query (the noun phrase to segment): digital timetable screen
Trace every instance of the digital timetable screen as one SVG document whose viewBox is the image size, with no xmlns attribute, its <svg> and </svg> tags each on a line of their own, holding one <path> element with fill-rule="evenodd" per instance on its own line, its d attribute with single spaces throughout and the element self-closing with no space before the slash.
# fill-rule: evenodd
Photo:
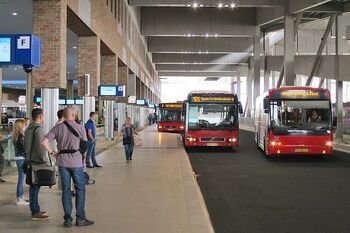
<svg viewBox="0 0 350 233">
<path fill-rule="evenodd" d="M 11 62 L 11 38 L 0 38 L 0 62 Z"/>
</svg>

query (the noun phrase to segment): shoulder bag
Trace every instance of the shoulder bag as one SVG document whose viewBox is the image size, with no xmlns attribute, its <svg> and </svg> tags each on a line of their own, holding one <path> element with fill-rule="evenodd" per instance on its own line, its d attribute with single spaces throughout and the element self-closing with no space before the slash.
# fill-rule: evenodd
<svg viewBox="0 0 350 233">
<path fill-rule="evenodd" d="M 40 127 L 37 127 L 34 129 L 32 142 L 29 155 L 29 160 L 25 162 L 24 167 L 25 165 L 26 175 L 26 184 L 29 185 L 48 186 L 50 187 L 56 184 L 56 171 L 55 166 L 52 165 L 52 163 L 50 155 L 48 155 L 50 163 L 50 165 L 44 164 L 32 164 L 31 158 L 33 145 L 34 143 L 36 130 Z"/>
<path fill-rule="evenodd" d="M 68 150 L 60 151 L 60 153 L 73 153 L 77 151 L 79 151 L 83 157 L 87 150 L 87 141 L 84 140 L 74 128 L 65 121 L 63 122 L 71 133 L 75 136 L 80 139 L 79 148 L 79 150 Z"/>
</svg>

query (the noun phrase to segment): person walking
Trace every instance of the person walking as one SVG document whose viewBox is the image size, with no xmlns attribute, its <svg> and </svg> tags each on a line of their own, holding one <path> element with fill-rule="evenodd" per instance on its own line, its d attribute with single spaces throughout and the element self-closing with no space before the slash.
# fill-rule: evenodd
<svg viewBox="0 0 350 233">
<path fill-rule="evenodd" d="M 3 153 L 4 153 L 3 147 L 2 146 L 0 141 L 0 183 L 4 183 L 7 181 L 2 178 L 2 174 L 4 166 L 5 160 Z"/>
<path fill-rule="evenodd" d="M 76 191 L 76 199 L 75 203 L 76 207 L 76 226 L 87 226 L 92 225 L 95 223 L 87 219 L 85 213 L 85 186 L 86 182 L 84 173 L 83 162 L 83 156 L 80 151 L 80 140 L 86 141 L 87 139 L 85 130 L 83 126 L 75 122 L 75 110 L 71 107 L 66 107 L 63 112 L 64 122 L 53 127 L 44 137 L 42 141 L 42 144 L 46 150 L 56 158 L 56 164 L 58 165 L 62 186 L 62 203 L 64 211 L 64 222 L 63 226 L 68 228 L 72 226 L 73 219 L 71 215 L 72 209 L 71 180 L 72 178 Z M 48 143 L 53 140 L 57 140 L 57 144 L 58 152 L 54 151 Z M 75 133 L 79 135 L 79 137 L 75 136 Z"/>
<path fill-rule="evenodd" d="M 42 124 L 44 121 L 44 116 L 42 108 L 36 108 L 32 110 L 32 116 L 33 122 L 31 122 L 25 132 L 24 141 L 25 155 L 26 163 L 29 163 L 33 165 L 43 164 L 47 164 L 47 154 L 41 144 L 41 141 L 43 137 L 43 131 Z M 29 190 L 29 203 L 31 214 L 33 220 L 43 220 L 50 219 L 46 211 L 41 211 L 39 203 L 39 198 L 40 186 L 36 185 L 30 185 Z"/>
<path fill-rule="evenodd" d="M 87 142 L 87 146 L 86 167 L 88 168 L 92 168 L 94 167 L 99 168 L 103 166 L 98 165 L 96 159 L 96 126 L 95 128 L 96 113 L 94 112 L 90 112 L 90 119 L 86 122 L 85 127 L 86 132 L 88 141 Z M 90 161 L 91 159 L 92 165 L 91 167 Z"/>
<path fill-rule="evenodd" d="M 12 139 L 15 151 L 15 159 L 17 167 L 18 173 L 18 178 L 16 194 L 16 205 L 29 205 L 29 202 L 25 201 L 24 198 L 24 190 L 23 188 L 26 175 L 23 170 L 22 168 L 25 161 L 24 137 L 25 125 L 25 121 L 23 120 L 16 120 L 13 129 L 13 135 Z"/>
<path fill-rule="evenodd" d="M 148 117 L 149 125 L 152 125 L 152 121 L 153 115 L 152 113 L 149 113 Z"/>
<path fill-rule="evenodd" d="M 122 127 L 121 132 L 120 130 L 119 136 L 123 136 L 123 143 L 125 150 L 126 162 L 128 163 L 132 161 L 132 158 L 134 146 L 134 136 L 139 134 L 135 131 L 135 127 L 132 125 L 132 121 L 130 117 L 127 117 L 125 123 Z"/>
</svg>

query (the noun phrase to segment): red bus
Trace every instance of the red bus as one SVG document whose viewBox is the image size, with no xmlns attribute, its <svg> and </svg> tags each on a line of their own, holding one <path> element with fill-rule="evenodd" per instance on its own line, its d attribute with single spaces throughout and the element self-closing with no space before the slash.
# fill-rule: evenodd
<svg viewBox="0 0 350 233">
<path fill-rule="evenodd" d="M 329 90 L 321 88 L 297 87 L 283 87 L 269 90 L 267 93 L 257 98 L 256 102 L 255 121 L 255 140 L 258 146 L 265 152 L 267 156 L 273 156 L 281 154 L 304 154 L 331 155 L 333 148 L 333 134 L 331 102 L 330 94 Z"/>
<path fill-rule="evenodd" d="M 242 113 L 242 107 L 236 94 L 220 92 L 191 92 L 185 102 L 185 131 L 183 137 L 185 147 L 229 147 L 234 148 L 238 146 L 239 130 L 239 118 L 238 120 L 239 113 Z"/>
<path fill-rule="evenodd" d="M 165 132 L 163 131 L 172 132 L 182 132 L 184 129 L 184 123 L 182 111 L 183 105 L 182 103 L 160 103 L 158 108 L 159 108 L 158 129 L 158 131 Z"/>
</svg>

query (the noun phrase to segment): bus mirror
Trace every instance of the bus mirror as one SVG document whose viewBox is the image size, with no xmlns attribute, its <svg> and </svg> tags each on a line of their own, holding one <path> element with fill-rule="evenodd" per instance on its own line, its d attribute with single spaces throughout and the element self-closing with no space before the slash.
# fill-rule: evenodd
<svg viewBox="0 0 350 233">
<path fill-rule="evenodd" d="M 269 102 L 268 98 L 264 98 L 263 103 L 264 110 L 267 110 L 268 112 L 269 106 Z"/>
<path fill-rule="evenodd" d="M 239 102 L 238 108 L 240 109 L 238 109 L 240 114 L 243 114 L 243 108 L 241 102 Z"/>
</svg>

